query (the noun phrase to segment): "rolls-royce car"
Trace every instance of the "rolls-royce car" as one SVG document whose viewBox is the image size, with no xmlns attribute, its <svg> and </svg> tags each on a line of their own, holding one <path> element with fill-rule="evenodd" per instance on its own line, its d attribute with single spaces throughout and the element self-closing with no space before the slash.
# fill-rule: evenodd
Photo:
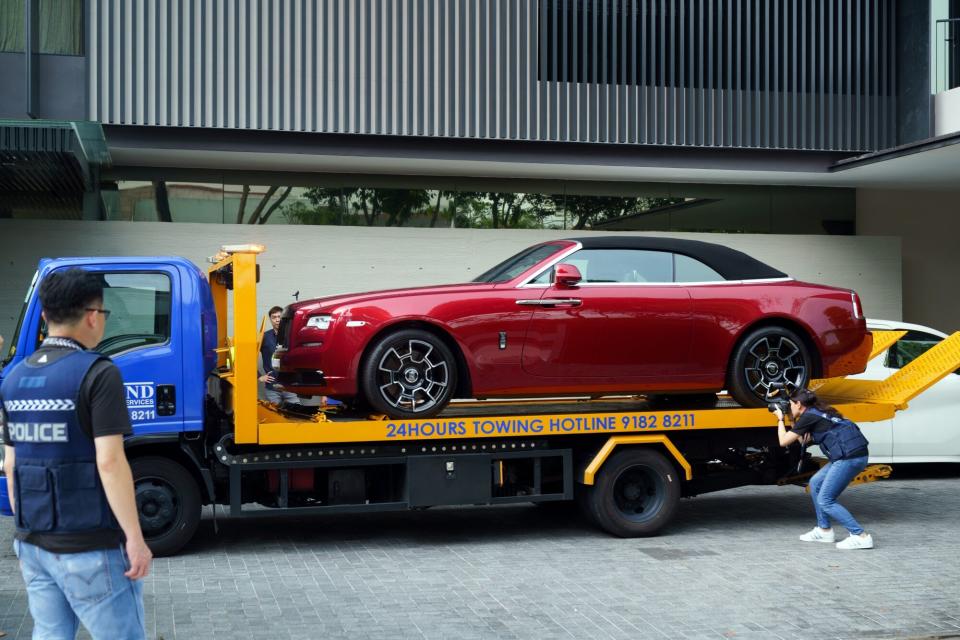
<svg viewBox="0 0 960 640">
<path fill-rule="evenodd" d="M 324 395 L 367 407 L 396 419 L 436 416 L 453 398 L 495 398 L 632 394 L 665 395 L 714 393 L 725 389 L 743 406 L 762 406 L 769 389 L 803 387 L 809 380 L 864 372 L 872 344 L 857 294 L 851 290 L 802 282 L 743 253 L 718 244 L 660 237 L 600 236 L 549 241 L 527 248 L 467 283 L 339 295 L 298 302 L 284 309 L 274 361 L 281 386 L 302 395 Z"/>
</svg>

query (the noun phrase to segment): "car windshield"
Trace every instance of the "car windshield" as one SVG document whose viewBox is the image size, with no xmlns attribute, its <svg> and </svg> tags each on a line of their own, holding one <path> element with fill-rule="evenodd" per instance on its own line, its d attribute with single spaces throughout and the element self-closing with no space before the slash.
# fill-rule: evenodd
<svg viewBox="0 0 960 640">
<path fill-rule="evenodd" d="M 472 282 L 481 283 L 499 283 L 511 280 L 558 251 L 562 245 L 556 244 L 545 244 L 529 248 L 511 257 L 475 278 Z"/>
<path fill-rule="evenodd" d="M 15 354 L 19 335 L 26 312 L 28 302 L 30 299 L 38 278 L 39 272 L 35 272 L 27 291 L 14 332 L 10 340 L 7 351 L 0 363 L 0 367 L 6 366 L 13 358 Z"/>
</svg>

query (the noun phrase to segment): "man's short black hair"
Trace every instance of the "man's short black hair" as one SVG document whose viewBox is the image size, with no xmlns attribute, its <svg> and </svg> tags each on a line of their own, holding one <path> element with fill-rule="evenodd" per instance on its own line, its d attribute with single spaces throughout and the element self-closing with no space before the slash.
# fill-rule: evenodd
<svg viewBox="0 0 960 640">
<path fill-rule="evenodd" d="M 268 311 L 268 316 L 271 316 L 276 313 L 281 313 L 283 312 L 283 308 L 279 306 L 274 306 Z"/>
<path fill-rule="evenodd" d="M 45 277 L 39 286 L 39 297 L 47 322 L 57 324 L 71 324 L 81 319 L 86 309 L 101 301 L 103 297 L 103 282 L 101 277 L 89 271 L 78 268 L 71 268 L 64 271 L 56 271 Z"/>
</svg>

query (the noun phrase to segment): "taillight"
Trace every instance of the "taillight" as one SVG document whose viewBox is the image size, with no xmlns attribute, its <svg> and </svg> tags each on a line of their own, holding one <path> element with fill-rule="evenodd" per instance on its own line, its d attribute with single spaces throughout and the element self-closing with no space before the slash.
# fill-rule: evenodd
<svg viewBox="0 0 960 640">
<path fill-rule="evenodd" d="M 862 312 L 862 308 L 861 303 L 859 297 L 855 292 L 851 291 L 851 298 L 853 309 L 854 318 L 859 319 L 863 318 Z"/>
</svg>

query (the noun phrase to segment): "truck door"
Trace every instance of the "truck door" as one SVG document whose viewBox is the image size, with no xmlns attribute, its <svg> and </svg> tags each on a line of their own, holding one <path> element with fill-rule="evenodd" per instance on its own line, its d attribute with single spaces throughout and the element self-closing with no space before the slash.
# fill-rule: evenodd
<svg viewBox="0 0 960 640">
<path fill-rule="evenodd" d="M 118 266 L 94 270 L 102 274 L 104 285 L 104 308 L 110 310 L 104 337 L 97 350 L 113 359 L 121 371 L 125 386 L 128 411 L 135 433 L 180 432 L 184 426 L 181 309 L 172 301 L 179 300 L 179 274 L 175 267 L 155 264 L 141 271 Z"/>
</svg>

